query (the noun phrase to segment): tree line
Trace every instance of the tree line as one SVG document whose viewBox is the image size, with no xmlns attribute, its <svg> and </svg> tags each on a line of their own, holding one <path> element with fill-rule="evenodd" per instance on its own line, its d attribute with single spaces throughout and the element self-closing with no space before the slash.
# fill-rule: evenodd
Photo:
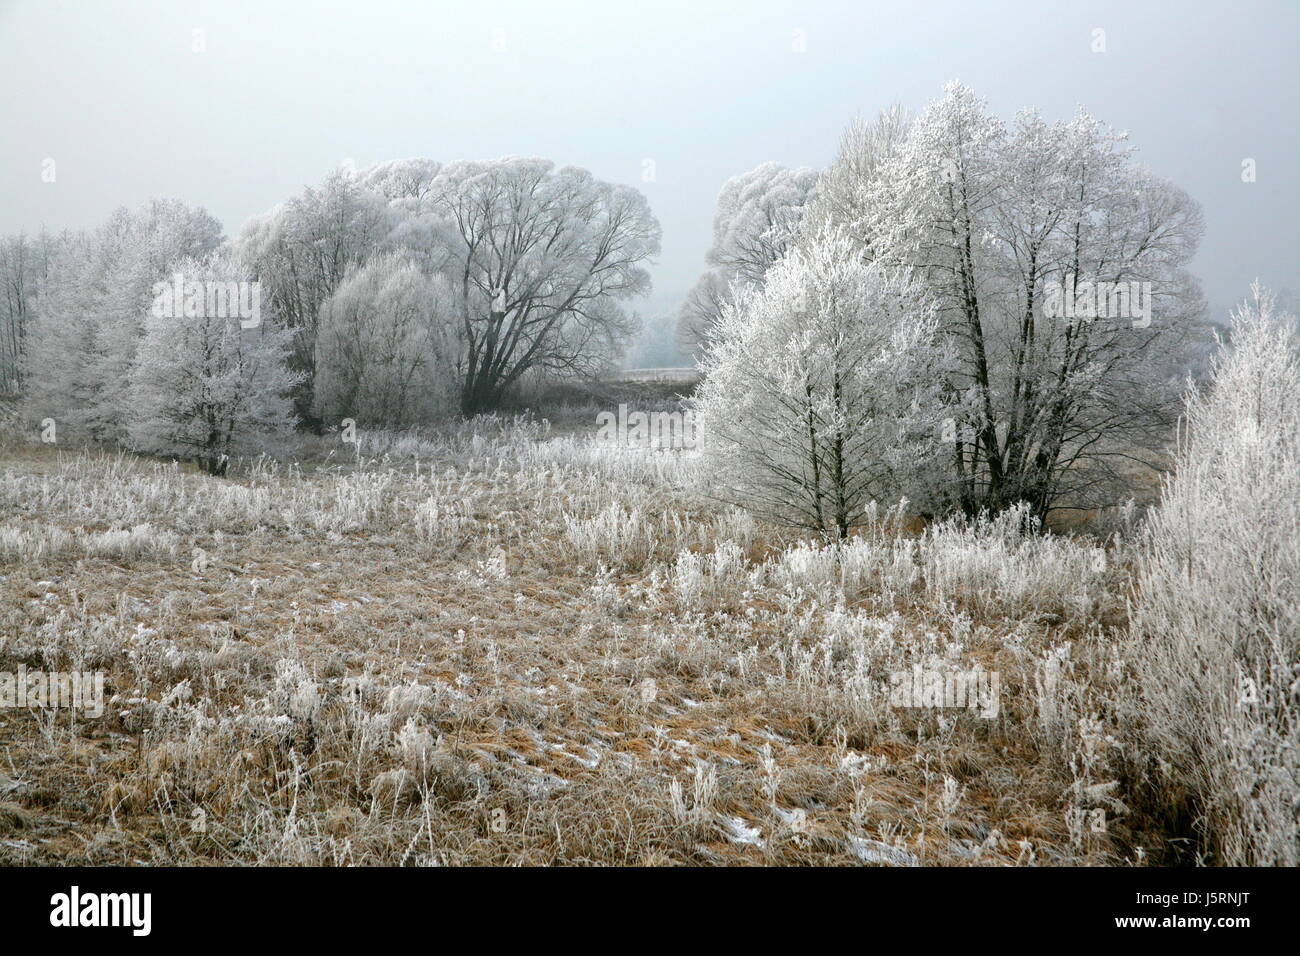
<svg viewBox="0 0 1300 956">
<path fill-rule="evenodd" d="M 649 291 L 647 263 L 659 250 L 660 228 L 640 192 L 543 159 L 511 159 L 444 164 L 422 159 L 389 162 L 355 173 L 341 169 L 249 223 L 231 240 L 206 210 L 158 199 L 137 210 L 119 209 L 98 229 L 33 240 L 16 236 L 0 245 L 5 312 L 0 313 L 0 389 L 22 393 L 28 413 L 89 437 L 149 452 L 193 456 L 208 470 L 220 471 L 232 452 L 269 429 L 325 427 L 346 416 L 368 427 L 402 427 L 493 410 L 526 376 L 592 374 L 611 365 L 638 327 L 625 303 Z M 260 312 L 255 322 L 212 308 L 211 291 L 255 289 Z M 159 297 L 180 302 L 160 310 Z"/>
<path fill-rule="evenodd" d="M 955 83 L 914 118 L 897 108 L 848 126 L 833 164 L 821 172 L 767 163 L 726 183 L 719 196 L 709 266 L 680 312 L 679 335 L 696 350 L 706 378 L 697 399 L 701 437 L 720 495 L 780 520 L 843 536 L 873 501 L 906 496 L 925 512 L 998 510 L 1025 501 L 1039 519 L 1055 508 L 1105 504 L 1125 485 L 1124 469 L 1164 443 L 1177 413 L 1184 375 L 1204 349 L 1194 334 L 1205 308 L 1197 282 L 1186 270 L 1204 229 L 1199 208 L 1182 190 L 1141 167 L 1125 137 L 1082 110 L 1066 122 L 1049 122 L 1030 109 L 1004 124 L 971 89 Z M 615 363 L 638 327 L 627 303 L 649 292 L 648 264 L 659 252 L 660 228 L 641 192 L 539 159 L 511 158 L 478 162 L 396 161 L 332 174 L 247 224 L 230 240 L 206 211 L 159 199 L 86 232 L 0 242 L 0 390 L 23 392 L 27 409 L 95 438 L 158 453 L 189 454 L 216 471 L 246 437 L 266 428 L 328 427 L 346 416 L 365 426 L 400 428 L 493 410 L 531 376 L 591 376 Z M 255 284 L 262 310 L 256 327 L 236 328 L 229 315 L 157 316 L 157 285 Z"/>
</svg>

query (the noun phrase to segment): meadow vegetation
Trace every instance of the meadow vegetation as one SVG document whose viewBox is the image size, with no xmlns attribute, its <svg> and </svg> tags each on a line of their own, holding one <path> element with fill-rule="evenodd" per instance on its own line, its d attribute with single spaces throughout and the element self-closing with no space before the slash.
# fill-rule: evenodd
<svg viewBox="0 0 1300 956">
<path fill-rule="evenodd" d="M 1025 514 L 921 526 L 898 509 L 882 509 L 845 545 L 827 545 L 713 503 L 697 479 L 693 453 L 608 445 L 526 417 L 483 417 L 437 431 L 360 434 L 358 445 L 301 435 L 280 456 L 236 461 L 226 478 L 97 446 L 58 447 L 8 433 L 0 479 L 0 669 L 104 670 L 108 713 L 97 721 L 68 710 L 1 714 L 0 859 L 11 863 L 440 864 L 1093 864 L 1175 860 L 1167 821 L 1139 793 L 1124 715 L 1134 667 L 1124 642 L 1134 564 L 1131 513 L 1106 538 L 1024 533 Z M 890 675 L 916 667 L 996 670 L 1002 684 L 1000 713 L 890 706 Z"/>
</svg>

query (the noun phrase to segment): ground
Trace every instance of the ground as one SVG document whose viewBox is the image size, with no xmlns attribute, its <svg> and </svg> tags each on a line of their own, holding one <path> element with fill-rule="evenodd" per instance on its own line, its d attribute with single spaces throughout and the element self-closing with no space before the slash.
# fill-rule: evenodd
<svg viewBox="0 0 1300 956">
<path fill-rule="evenodd" d="M 599 445 L 522 419 L 480 422 L 425 437 L 362 436 L 361 448 L 307 437 L 213 479 L 181 464 L 12 436 L 0 443 L 0 669 L 103 670 L 107 711 L 97 720 L 72 710 L 0 709 L 0 864 L 250 864 L 1033 865 L 1161 862 L 1167 833 L 1142 815 L 1136 766 L 1123 747 L 1124 614 L 1129 575 L 1125 540 L 1054 537 L 1022 540 L 1002 526 L 916 528 L 885 515 L 841 556 L 715 505 L 691 481 L 689 455 Z M 896 706 L 890 677 L 913 669 L 997 672 L 1001 689 L 996 717 L 968 709 Z"/>
</svg>

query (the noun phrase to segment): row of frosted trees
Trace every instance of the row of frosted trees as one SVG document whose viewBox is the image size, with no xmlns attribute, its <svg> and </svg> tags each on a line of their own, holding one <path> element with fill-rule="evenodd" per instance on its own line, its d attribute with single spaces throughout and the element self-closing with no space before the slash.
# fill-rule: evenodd
<svg viewBox="0 0 1300 956">
<path fill-rule="evenodd" d="M 206 211 L 159 199 L 136 211 L 120 210 L 98 230 L 37 241 L 11 239 L 1 249 L 7 307 L 0 367 L 6 391 L 22 391 L 29 416 L 85 436 L 150 452 L 191 456 L 212 472 L 222 471 L 232 452 L 270 432 L 300 424 L 319 427 L 350 417 L 364 426 L 398 428 L 492 410 L 528 375 L 592 375 L 616 359 L 637 327 L 624 303 L 650 289 L 644 262 L 659 251 L 659 227 L 640 193 L 540 159 L 442 164 L 427 160 L 394 161 L 357 173 L 340 171 L 251 222 L 230 242 Z"/>
<path fill-rule="evenodd" d="M 894 110 L 848 129 L 835 162 L 821 174 L 767 164 L 726 184 L 720 196 L 711 266 L 686 303 L 681 329 L 700 346 L 707 378 L 700 400 L 702 434 L 716 453 L 720 490 L 775 517 L 843 536 L 869 500 L 908 496 L 924 511 L 997 509 L 1026 501 L 1040 518 L 1056 507 L 1091 507 L 1113 498 L 1128 463 L 1162 444 L 1177 413 L 1188 333 L 1202 309 L 1197 283 L 1184 271 L 1201 233 L 1200 211 L 1184 193 L 1139 167 L 1123 138 L 1086 114 L 1051 124 L 1029 111 L 1003 125 L 970 90 L 956 84 L 913 120 Z M 487 162 L 396 161 L 350 175 L 340 171 L 251 222 L 229 243 L 208 214 L 165 201 L 119 214 L 95 232 L 5 250 L 32 264 L 16 295 L 22 320 L 9 322 L 8 379 L 23 382 L 30 410 L 102 439 L 175 454 L 204 441 L 204 460 L 221 461 L 241 434 L 272 421 L 322 427 L 350 417 L 367 426 L 400 427 L 494 409 L 528 375 L 588 376 L 609 365 L 636 327 L 624 303 L 649 289 L 645 262 L 658 251 L 659 228 L 640 193 L 541 160 L 509 159 Z M 263 322 L 236 334 L 230 323 L 150 322 L 153 286 L 178 274 L 183 262 L 190 276 L 258 285 Z M 165 377 L 141 368 L 149 335 L 190 339 L 200 373 L 174 377 L 175 417 L 191 425 L 169 448 L 144 393 Z M 1145 293 L 1091 302 L 1073 293 L 1096 285 Z M 291 406 L 249 398 L 269 383 L 285 387 Z M 241 388 L 216 388 L 238 358 Z"/>
</svg>

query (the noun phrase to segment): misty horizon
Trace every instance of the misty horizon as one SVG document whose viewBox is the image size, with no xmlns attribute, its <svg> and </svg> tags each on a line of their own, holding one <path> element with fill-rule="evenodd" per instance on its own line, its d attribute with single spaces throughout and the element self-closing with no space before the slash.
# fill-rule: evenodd
<svg viewBox="0 0 1300 956">
<path fill-rule="evenodd" d="M 1290 248 L 1300 216 L 1300 182 L 1289 172 L 1300 149 L 1300 110 L 1292 87 L 1278 81 L 1290 41 L 1300 28 L 1300 8 L 1281 2 L 1229 8 L 1203 4 L 1068 4 L 1040 17 L 1041 4 L 1008 3 L 976 10 L 960 4 L 756 4 L 736 5 L 629 7 L 580 3 L 449 5 L 378 4 L 365 21 L 340 16 L 347 6 L 316 5 L 305 23 L 294 8 L 247 4 L 113 2 L 92 6 L 0 3 L 0 107 L 8 131 L 0 151 L 0 176 L 13 185 L 0 210 L 0 233 L 91 229 L 119 206 L 136 207 L 155 195 L 205 207 L 234 238 L 244 224 L 338 168 L 420 156 L 443 162 L 510 155 L 543 157 L 643 191 L 663 228 L 662 252 L 651 267 L 652 293 L 630 305 L 646 318 L 675 314 L 705 265 L 715 200 L 724 182 L 767 161 L 820 170 L 832 160 L 845 125 L 898 103 L 914 115 L 956 78 L 975 89 L 1004 122 L 1024 107 L 1038 107 L 1047 120 L 1068 119 L 1079 105 L 1131 138 L 1139 162 L 1187 190 L 1205 211 L 1206 235 L 1189 269 L 1202 280 L 1209 319 L 1222 324 L 1256 278 L 1284 294 L 1299 284 Z M 57 162 L 57 183 L 42 183 L 42 162 Z M 1241 181 L 1245 159 L 1256 161 L 1257 181 Z M 1104 52 L 1092 51 L 1097 29 L 1104 30 Z"/>
</svg>

